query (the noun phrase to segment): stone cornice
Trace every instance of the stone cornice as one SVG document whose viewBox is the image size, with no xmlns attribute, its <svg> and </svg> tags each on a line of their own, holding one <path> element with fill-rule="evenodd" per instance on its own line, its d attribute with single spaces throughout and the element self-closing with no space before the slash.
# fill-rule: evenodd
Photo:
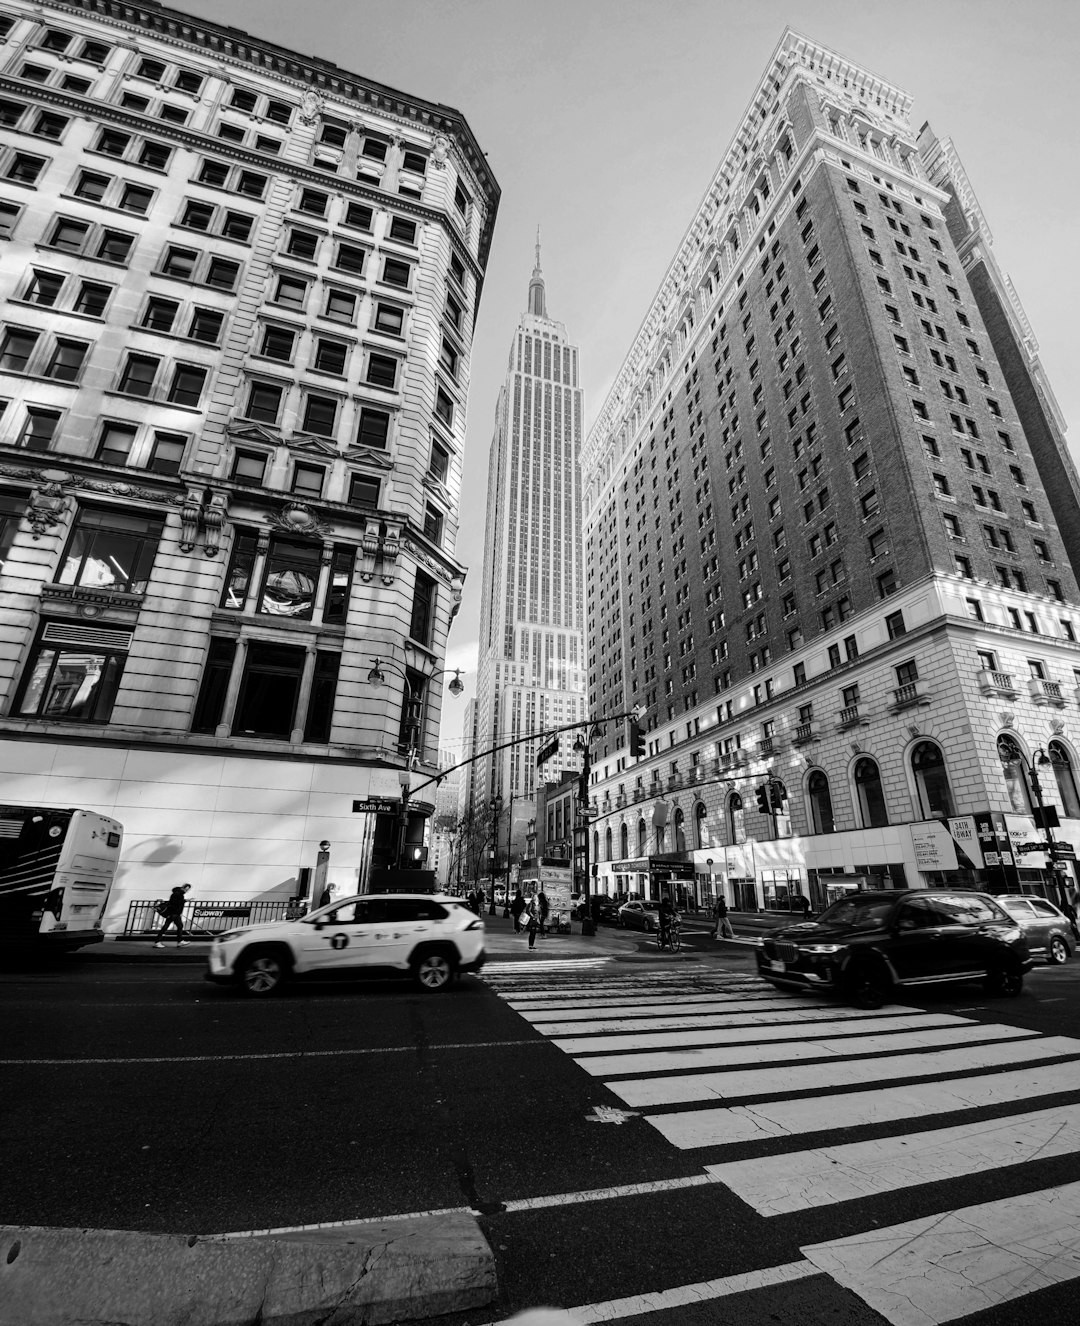
<svg viewBox="0 0 1080 1326">
<path fill-rule="evenodd" d="M 451 136 L 479 192 L 485 197 L 486 213 L 480 243 L 480 266 L 486 266 L 501 190 L 467 121 L 457 109 L 417 98 L 345 70 L 327 60 L 303 56 L 233 28 L 198 19 L 165 6 L 130 3 L 125 0 L 38 0 L 37 14 L 50 9 L 79 12 L 100 23 L 108 24 L 135 34 L 144 33 L 171 45 L 201 48 L 208 57 L 293 85 L 299 93 L 312 88 L 338 97 L 360 108 L 366 107 L 401 124 Z"/>
</svg>

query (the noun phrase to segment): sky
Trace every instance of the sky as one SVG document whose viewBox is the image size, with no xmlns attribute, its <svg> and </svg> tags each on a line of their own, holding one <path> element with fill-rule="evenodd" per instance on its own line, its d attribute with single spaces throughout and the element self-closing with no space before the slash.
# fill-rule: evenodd
<svg viewBox="0 0 1080 1326">
<path fill-rule="evenodd" d="M 1040 346 L 1040 356 L 1067 422 L 1074 459 L 1080 456 L 1080 174 L 1077 170 L 1077 125 L 1080 121 L 1080 5 L 1073 0 L 792 0 L 302 0 L 171 0 L 177 9 L 233 26 L 464 114 L 503 192 L 473 341 L 462 511 L 484 510 L 488 448 L 511 340 L 525 303 L 539 225 L 549 313 L 579 347 L 588 426 L 597 414 L 785 26 L 831 48 L 912 95 L 914 129 L 928 120 L 939 137 L 951 137 L 986 217 L 999 266 L 1011 277 Z M 448 640 L 446 665 L 465 669 L 466 694 L 444 702 L 441 747 L 456 748 L 475 679 L 483 550 L 483 522 L 465 518 L 455 552 L 468 569 L 463 603 Z"/>
</svg>

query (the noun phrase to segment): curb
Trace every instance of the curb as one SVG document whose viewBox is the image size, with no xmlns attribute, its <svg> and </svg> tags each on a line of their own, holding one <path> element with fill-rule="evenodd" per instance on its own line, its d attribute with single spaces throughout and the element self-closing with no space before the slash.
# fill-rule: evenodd
<svg viewBox="0 0 1080 1326">
<path fill-rule="evenodd" d="M 453 1211 L 439 1216 L 352 1224 L 268 1235 L 191 1237 L 118 1231 L 0 1226 L 0 1326 L 184 1326 L 310 1326 L 323 1321 L 371 1326 L 438 1316 L 493 1303 L 497 1293 L 494 1256 L 474 1217 Z"/>
</svg>

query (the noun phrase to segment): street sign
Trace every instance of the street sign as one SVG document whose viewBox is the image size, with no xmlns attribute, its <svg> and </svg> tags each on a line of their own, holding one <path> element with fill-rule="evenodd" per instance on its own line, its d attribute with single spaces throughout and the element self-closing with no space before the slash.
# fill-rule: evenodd
<svg viewBox="0 0 1080 1326">
<path fill-rule="evenodd" d="M 538 753 L 536 759 L 537 768 L 559 753 L 559 739 L 556 735 L 548 745 L 544 746 Z"/>
<path fill-rule="evenodd" d="M 400 809 L 401 803 L 398 799 L 380 797 L 363 800 L 352 800 L 352 813 L 395 813 Z"/>
<path fill-rule="evenodd" d="M 1014 852 L 1021 854 L 1025 854 L 1035 852 L 1047 852 L 1047 846 L 1045 843 L 1035 842 L 1026 842 L 1022 843 L 1014 844 Z"/>
<path fill-rule="evenodd" d="M 1067 859 L 1076 859 L 1076 849 L 1073 844 L 1066 842 L 1055 842 L 1053 846 L 1053 850 L 1051 854 L 1054 858 Z"/>
</svg>

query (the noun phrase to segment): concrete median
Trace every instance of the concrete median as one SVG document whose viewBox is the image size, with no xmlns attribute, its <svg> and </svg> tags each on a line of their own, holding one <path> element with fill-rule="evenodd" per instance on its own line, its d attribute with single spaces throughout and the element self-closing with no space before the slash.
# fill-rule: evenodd
<svg viewBox="0 0 1080 1326">
<path fill-rule="evenodd" d="M 466 1213 L 450 1213 L 434 1217 L 359 1223 L 281 1234 L 241 1237 L 165 1235 L 106 1230 L 0 1227 L 0 1326 L 262 1326 L 309 1326 L 332 1321 L 335 1326 L 370 1326 L 442 1315 L 493 1302 L 497 1291 L 494 1256 L 475 1219 Z"/>
</svg>

